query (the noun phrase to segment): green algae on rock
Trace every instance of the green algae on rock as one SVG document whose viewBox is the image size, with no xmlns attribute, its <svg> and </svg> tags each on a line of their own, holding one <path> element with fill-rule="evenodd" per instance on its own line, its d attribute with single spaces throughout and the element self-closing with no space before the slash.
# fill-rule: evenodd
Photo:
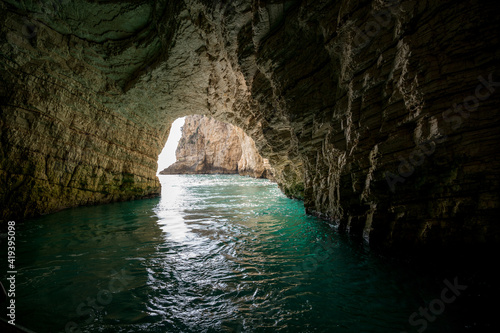
<svg viewBox="0 0 500 333">
<path fill-rule="evenodd" d="M 444 248 L 499 244 L 500 232 L 497 221 L 500 208 L 500 115 L 498 5 L 494 0 L 478 2 L 428 1 L 285 1 L 155 1 L 91 2 L 79 0 L 61 2 L 49 11 L 41 2 L 0 2 L 0 52 L 2 59 L 0 66 L 0 198 L 3 219 L 24 218 L 75 206 L 158 195 L 160 186 L 156 174 L 156 159 L 167 138 L 172 121 L 184 115 L 203 114 L 240 127 L 253 139 L 259 152 L 273 167 L 277 183 L 287 195 L 304 199 L 306 211 L 336 222 L 341 229 L 368 240 L 372 246 L 383 248 Z M 414 151 L 424 142 L 446 136 L 431 155 L 417 161 Z M 386 174 L 400 175 L 399 169 L 408 176 L 391 191 Z M 402 159 L 415 161 L 411 175 L 401 168 Z M 461 105 L 479 94 L 476 105 Z"/>
</svg>

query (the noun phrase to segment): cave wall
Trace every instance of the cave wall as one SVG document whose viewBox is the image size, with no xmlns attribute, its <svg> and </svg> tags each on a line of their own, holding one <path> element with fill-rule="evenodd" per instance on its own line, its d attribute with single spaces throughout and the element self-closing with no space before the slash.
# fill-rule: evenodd
<svg viewBox="0 0 500 333">
<path fill-rule="evenodd" d="M 125 2 L 121 4 L 98 4 L 90 2 L 48 1 L 1 1 L 0 6 L 1 37 L 0 98 L 0 126 L 1 130 L 0 161 L 0 199 L 2 210 L 1 219 L 19 219 L 47 213 L 70 207 L 159 195 L 159 182 L 152 170 L 156 169 L 157 156 L 168 135 L 168 125 L 153 124 L 155 119 L 146 119 L 133 104 L 117 106 L 116 102 L 145 65 L 168 50 L 167 41 L 173 37 L 165 32 L 161 40 L 156 35 L 162 31 L 160 24 L 169 25 L 168 20 L 154 23 L 153 18 L 162 16 L 170 5 L 154 8 L 143 3 Z"/>
<path fill-rule="evenodd" d="M 3 219 L 27 217 L 72 206 L 157 195 L 156 159 L 168 135 L 171 122 L 182 115 L 205 114 L 239 126 L 254 139 L 260 153 L 272 163 L 279 186 L 288 196 L 303 199 L 308 212 L 333 221 L 341 229 L 368 240 L 372 246 L 390 249 L 494 245 L 499 243 L 499 107 L 500 95 L 498 7 L 496 1 L 418 1 L 412 0 L 316 1 L 146 1 L 99 2 L 83 1 L 0 1 L 1 32 L 0 104 L 1 154 L 0 176 Z"/>
</svg>

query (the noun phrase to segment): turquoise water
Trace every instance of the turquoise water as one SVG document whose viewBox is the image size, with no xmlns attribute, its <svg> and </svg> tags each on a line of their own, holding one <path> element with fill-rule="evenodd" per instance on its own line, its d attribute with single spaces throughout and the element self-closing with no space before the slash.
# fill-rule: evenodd
<svg viewBox="0 0 500 333">
<path fill-rule="evenodd" d="M 37 332 L 357 332 L 416 332 L 425 328 L 425 332 L 445 332 L 472 331 L 482 317 L 476 315 L 470 320 L 469 309 L 461 300 L 471 298 L 464 292 L 449 303 L 432 301 L 441 297 L 445 278 L 452 282 L 458 277 L 451 271 L 437 271 L 381 257 L 369 251 L 366 245 L 339 234 L 325 222 L 305 214 L 302 202 L 288 199 L 269 181 L 229 175 L 159 176 L 163 186 L 161 198 L 66 210 L 17 225 L 16 322 Z M 413 325 L 408 321 L 414 312 L 431 304 L 435 307 L 429 318 L 413 317 Z M 5 272 L 5 259 L 0 267 Z M 1 253 L 6 253 L 4 241 Z M 455 295 L 446 294 L 448 300 Z"/>
</svg>

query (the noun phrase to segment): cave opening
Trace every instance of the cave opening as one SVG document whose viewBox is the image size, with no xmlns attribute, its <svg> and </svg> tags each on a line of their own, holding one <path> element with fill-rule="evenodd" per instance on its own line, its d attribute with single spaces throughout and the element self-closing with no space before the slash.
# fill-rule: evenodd
<svg viewBox="0 0 500 333">
<path fill-rule="evenodd" d="M 274 179 L 274 172 L 268 159 L 262 157 L 257 148 L 255 141 L 240 127 L 205 115 L 190 115 L 178 119 L 172 123 L 167 141 L 158 159 L 158 168 L 157 175 L 176 174 L 237 174 L 257 178 Z"/>
<path fill-rule="evenodd" d="M 457 2 L 445 9 L 450 20 L 440 20 L 436 13 L 440 7 L 437 1 L 428 6 L 370 1 L 359 7 L 328 1 L 311 6 L 296 0 L 255 5 L 252 1 L 214 3 L 191 1 L 104 2 L 94 1 L 1 1 L 0 125 L 2 133 L 0 155 L 1 221 L 34 217 L 72 207 L 152 197 L 159 194 L 158 156 L 166 140 L 170 121 L 184 114 L 205 113 L 241 126 L 256 141 L 260 152 L 273 164 L 277 183 L 287 196 L 303 199 L 309 212 L 339 223 L 353 235 L 367 234 L 372 245 L 392 251 L 443 248 L 453 252 L 458 246 L 499 247 L 500 233 L 496 219 L 500 205 L 498 167 L 498 79 L 496 75 L 498 60 L 497 26 L 482 22 L 496 22 L 497 4 L 492 0 L 471 8 Z M 468 45 L 463 53 L 446 55 L 444 66 L 434 54 L 450 54 L 445 45 Z M 485 43 L 470 44 L 471 35 L 485 36 Z M 437 145 L 431 149 L 420 149 L 426 144 Z M 467 19 L 472 25 L 455 23 Z"/>
<path fill-rule="evenodd" d="M 170 166 L 171 164 L 175 163 L 176 159 L 175 153 L 182 135 L 182 131 L 181 130 L 185 120 L 185 116 L 177 119 L 173 122 L 171 126 L 169 135 L 164 147 L 162 151 L 158 157 L 158 164 L 157 175 L 163 170 Z"/>
<path fill-rule="evenodd" d="M 39 332 L 120 330 L 127 331 L 212 331 L 309 330 L 328 331 L 337 326 L 353 332 L 402 330 L 459 331 L 473 327 L 482 332 L 497 326 L 492 304 L 500 297 L 490 258 L 500 246 L 500 151 L 499 37 L 498 0 L 441 2 L 437 1 L 200 1 L 14 1 L 0 1 L 0 230 L 14 224 L 21 240 L 16 264 L 21 267 L 16 302 L 18 318 Z M 254 139 L 259 151 L 271 162 L 279 189 L 271 181 L 220 173 L 257 174 L 240 156 L 221 157 L 217 154 L 185 154 L 183 167 L 190 175 L 164 175 L 172 181 L 160 184 L 158 159 L 173 119 L 202 112 L 239 126 Z M 382 250 L 392 256 L 456 259 L 461 264 L 441 272 L 382 263 L 361 245 L 367 238 L 371 249 Z M 108 268 L 130 271 L 119 289 L 102 287 L 117 277 L 105 274 Z M 331 224 L 362 241 L 353 246 L 330 229 Z M 193 142 L 208 146 L 208 140 L 192 137 Z M 93 308 L 84 299 L 103 301 Z M 478 266 L 465 267 L 466 256 Z M 0 272 L 7 272 L 6 261 L 0 262 Z M 48 286 L 41 294 L 38 285 Z"/>
</svg>

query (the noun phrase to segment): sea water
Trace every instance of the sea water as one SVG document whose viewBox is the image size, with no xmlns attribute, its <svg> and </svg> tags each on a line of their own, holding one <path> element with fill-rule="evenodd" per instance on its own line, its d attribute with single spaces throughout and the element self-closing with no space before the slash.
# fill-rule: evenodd
<svg viewBox="0 0 500 333">
<path fill-rule="evenodd" d="M 477 315 L 469 320 L 468 307 L 463 304 L 467 290 L 463 277 L 451 272 L 439 272 L 377 255 L 361 240 L 353 240 L 335 230 L 333 225 L 305 214 L 303 202 L 286 198 L 273 182 L 234 175 L 161 175 L 162 193 L 159 198 L 72 209 L 16 224 L 16 322 L 37 332 L 348 332 L 470 332 L 482 317 Z M 4 286 L 8 271 L 6 258 L 0 265 Z M 1 250 L 6 253 L 6 244 L 3 240 Z"/>
</svg>

